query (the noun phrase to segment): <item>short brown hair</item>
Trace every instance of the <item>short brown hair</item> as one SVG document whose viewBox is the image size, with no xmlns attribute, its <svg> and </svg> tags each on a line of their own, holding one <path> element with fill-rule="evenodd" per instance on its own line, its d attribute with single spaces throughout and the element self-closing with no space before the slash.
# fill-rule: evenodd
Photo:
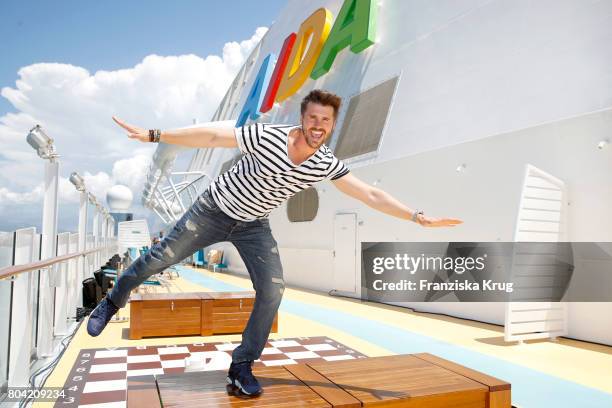
<svg viewBox="0 0 612 408">
<path fill-rule="evenodd" d="M 334 110 L 334 119 L 337 118 L 338 113 L 341 103 L 341 97 L 332 93 L 322 90 L 318 89 L 314 89 L 306 95 L 303 99 L 301 103 L 301 116 L 305 113 L 307 106 L 309 102 L 316 103 L 325 106 L 332 106 Z"/>
</svg>

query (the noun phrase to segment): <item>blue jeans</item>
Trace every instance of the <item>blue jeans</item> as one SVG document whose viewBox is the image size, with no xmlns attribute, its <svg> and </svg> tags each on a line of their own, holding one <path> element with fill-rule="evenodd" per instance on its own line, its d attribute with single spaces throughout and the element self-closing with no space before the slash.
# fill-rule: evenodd
<svg viewBox="0 0 612 408">
<path fill-rule="evenodd" d="M 150 251 L 141 256 L 124 271 L 108 296 L 117 307 L 124 307 L 128 300 L 131 290 L 137 287 L 150 276 L 160 272 L 190 256 L 197 250 L 221 241 L 228 241 L 234 244 L 246 266 L 256 293 L 254 307 L 242 336 L 242 343 L 233 351 L 232 358 L 233 362 L 251 361 L 259 358 L 268 338 L 273 322 L 281 301 L 284 289 L 283 273 L 276 241 L 272 236 L 268 219 L 260 219 L 250 222 L 238 221 L 225 214 L 218 206 L 207 190 L 201 195 L 162 241 L 152 247 Z"/>
</svg>

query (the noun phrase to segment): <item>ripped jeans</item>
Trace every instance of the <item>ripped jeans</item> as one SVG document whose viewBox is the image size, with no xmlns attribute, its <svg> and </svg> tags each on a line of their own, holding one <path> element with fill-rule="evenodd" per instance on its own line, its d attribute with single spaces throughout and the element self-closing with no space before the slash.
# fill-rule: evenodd
<svg viewBox="0 0 612 408">
<path fill-rule="evenodd" d="M 152 275 L 156 274 L 190 256 L 197 250 L 221 241 L 228 241 L 234 244 L 246 266 L 256 293 L 254 307 L 242 336 L 242 343 L 233 351 L 232 360 L 236 362 L 255 360 L 259 358 L 265 346 L 284 291 L 283 273 L 276 241 L 272 235 L 268 219 L 260 219 L 250 222 L 238 221 L 225 214 L 218 206 L 207 190 L 196 201 L 161 242 L 153 246 L 149 252 L 141 256 L 124 271 L 108 296 L 117 307 L 125 307 L 131 291 Z"/>
</svg>

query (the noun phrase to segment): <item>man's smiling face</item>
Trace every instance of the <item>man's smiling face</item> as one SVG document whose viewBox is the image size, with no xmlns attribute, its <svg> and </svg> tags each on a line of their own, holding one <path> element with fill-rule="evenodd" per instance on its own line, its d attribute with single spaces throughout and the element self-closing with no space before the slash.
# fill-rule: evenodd
<svg viewBox="0 0 612 408">
<path fill-rule="evenodd" d="M 310 148 L 317 149 L 330 137 L 333 132 L 335 123 L 334 108 L 328 105 L 323 105 L 313 102 L 309 102 L 302 116 L 302 126 L 305 140 Z"/>
</svg>

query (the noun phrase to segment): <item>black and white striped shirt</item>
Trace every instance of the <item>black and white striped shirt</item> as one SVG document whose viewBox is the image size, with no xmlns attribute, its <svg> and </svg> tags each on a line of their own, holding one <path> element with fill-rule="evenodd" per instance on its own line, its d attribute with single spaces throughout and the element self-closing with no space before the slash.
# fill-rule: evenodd
<svg viewBox="0 0 612 408">
<path fill-rule="evenodd" d="M 288 155 L 288 133 L 297 126 L 254 123 L 253 124 L 236 128 L 235 133 L 239 149 L 244 155 L 234 166 L 212 182 L 209 189 L 215 201 L 226 214 L 235 219 L 245 221 L 252 221 L 259 218 L 268 217 L 270 212 L 296 193 L 307 188 L 320 181 L 327 179 L 335 180 L 347 174 L 349 170 L 342 161 L 336 158 L 328 147 L 323 145 L 308 159 L 299 165 L 293 164 Z"/>
</svg>

